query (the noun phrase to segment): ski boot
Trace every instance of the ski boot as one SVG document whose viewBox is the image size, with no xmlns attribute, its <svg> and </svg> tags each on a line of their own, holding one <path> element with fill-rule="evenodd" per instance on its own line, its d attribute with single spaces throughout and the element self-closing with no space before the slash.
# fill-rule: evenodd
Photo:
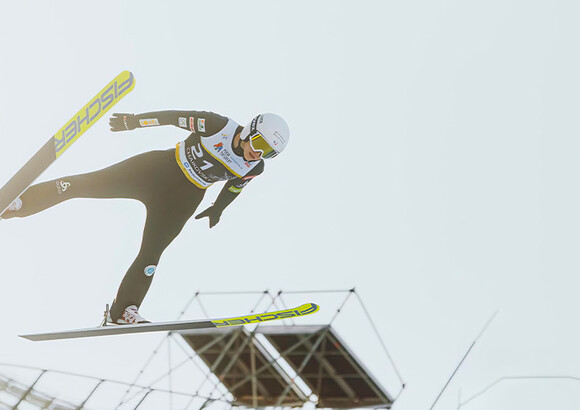
<svg viewBox="0 0 580 410">
<path fill-rule="evenodd" d="M 139 314 L 138 309 L 136 305 L 131 305 L 126 308 L 120 318 L 115 321 L 112 320 L 110 313 L 109 305 L 107 303 L 106 308 L 104 314 L 104 318 L 100 326 L 115 325 L 132 325 L 136 324 L 151 323 Z"/>
<path fill-rule="evenodd" d="M 20 210 L 22 206 L 22 200 L 19 198 L 17 198 L 17 199 L 13 201 L 2 215 L 4 215 L 8 213 L 8 212 L 12 212 Z M 1 215 L 0 216 L 0 220 L 3 219 Z"/>
</svg>

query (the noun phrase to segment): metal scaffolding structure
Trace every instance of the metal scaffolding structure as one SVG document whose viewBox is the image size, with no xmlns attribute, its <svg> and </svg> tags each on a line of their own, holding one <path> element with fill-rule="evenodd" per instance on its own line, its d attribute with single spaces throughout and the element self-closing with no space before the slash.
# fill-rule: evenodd
<svg viewBox="0 0 580 410">
<path fill-rule="evenodd" d="M 184 339 L 234 397 L 233 405 L 257 408 L 272 406 L 277 407 L 301 407 L 309 401 L 318 407 L 342 409 L 363 407 L 390 408 L 395 400 L 376 380 L 342 340 L 330 325 L 307 325 L 303 326 L 261 326 L 252 332 L 243 329 L 214 329 L 201 332 L 179 332 Z"/>
<path fill-rule="evenodd" d="M 345 297 L 327 323 L 317 324 L 297 324 L 291 319 L 281 326 L 257 324 L 243 327 L 172 332 L 167 334 L 152 353 L 131 383 L 44 369 L 25 368 L 36 373 L 25 382 L 12 378 L 0 376 L 0 409 L 47 409 L 56 410 L 89 409 L 179 409 L 286 408 L 390 408 L 404 389 L 405 385 L 380 335 L 360 297 L 354 289 L 340 291 L 298 292 L 259 292 L 195 293 L 177 319 L 181 318 L 195 302 L 205 317 L 210 317 L 201 297 L 215 296 L 256 295 L 258 299 L 250 313 L 266 312 L 276 308 L 287 308 L 283 295 L 302 295 L 308 293 L 345 293 Z M 353 295 L 357 297 L 384 354 L 390 374 L 400 382 L 400 389 L 396 396 L 391 395 L 340 336 L 333 323 Z M 47 393 L 51 389 L 41 383 L 58 376 L 74 378 L 85 381 L 85 388 L 76 398 L 54 397 Z M 161 351 L 167 352 L 166 370 L 159 375 Z M 146 371 L 156 371 L 155 377 L 144 380 Z M 4 373 L 2 369 L 17 366 L 0 364 L 0 375 Z M 59 381 L 51 385 L 66 385 L 67 381 Z M 370 334 L 363 334 L 367 340 Z M 180 388 L 175 387 L 182 381 Z"/>
<path fill-rule="evenodd" d="M 191 403 L 196 400 L 200 403 L 206 402 L 209 398 L 198 394 L 168 390 L 149 386 L 132 384 L 110 379 L 103 379 L 74 373 L 7 364 L 0 364 L 0 410 L 33 409 L 64 410 L 99 409 L 141 409 L 150 408 L 148 400 L 154 397 L 167 399 L 171 396 L 176 396 Z M 57 385 L 66 386 L 70 383 L 75 385 L 75 391 L 81 385 L 81 391 L 76 400 L 56 397 L 46 391 L 51 389 L 41 385 L 45 382 L 54 385 L 56 380 Z M 131 391 L 131 398 L 119 405 L 118 399 L 122 393 Z M 2 373 L 19 372 L 19 381 L 14 377 L 9 377 Z M 25 373 L 32 377 L 21 376 Z"/>
</svg>

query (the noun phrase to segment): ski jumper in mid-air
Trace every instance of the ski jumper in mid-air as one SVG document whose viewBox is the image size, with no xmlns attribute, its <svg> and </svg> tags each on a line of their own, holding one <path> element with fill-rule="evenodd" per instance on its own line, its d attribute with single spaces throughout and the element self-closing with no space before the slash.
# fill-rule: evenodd
<svg viewBox="0 0 580 410">
<path fill-rule="evenodd" d="M 202 111 L 161 111 L 136 115 L 114 113 L 110 120 L 111 131 L 123 131 L 143 127 L 171 125 L 190 131 L 190 135 L 174 149 L 146 152 L 96 172 L 65 177 L 31 186 L 1 215 L 2 219 L 32 215 L 67 200 L 75 198 L 129 198 L 141 201 L 146 207 L 147 214 L 140 251 L 124 277 L 111 307 L 108 322 L 118 324 L 131 324 L 148 322 L 140 315 L 138 310 L 148 291 L 162 253 L 177 236 L 200 204 L 207 188 L 217 181 L 227 181 L 213 205 L 197 215 L 196 219 L 208 217 L 210 228 L 219 222 L 223 211 L 252 179 L 264 171 L 264 159 L 272 158 L 283 151 L 289 141 L 289 129 L 284 120 L 277 115 L 268 113 L 256 116 L 248 125 L 242 127 L 231 119 L 214 113 Z"/>
</svg>

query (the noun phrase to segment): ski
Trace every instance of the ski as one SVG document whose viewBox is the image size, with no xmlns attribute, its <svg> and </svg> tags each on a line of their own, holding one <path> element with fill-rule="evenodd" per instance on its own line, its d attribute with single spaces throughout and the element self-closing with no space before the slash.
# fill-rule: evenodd
<svg viewBox="0 0 580 410">
<path fill-rule="evenodd" d="M 133 74 L 128 71 L 124 71 L 116 77 L 82 108 L 35 153 L 28 161 L 0 190 L 0 215 L 4 213 L 11 203 L 17 198 L 58 158 L 85 132 L 122 98 L 130 92 L 135 86 L 135 80 Z"/>
<path fill-rule="evenodd" d="M 299 317 L 309 315 L 319 311 L 319 306 L 313 303 L 307 303 L 295 308 L 287 309 L 278 311 L 219 319 L 182 321 L 148 323 L 132 325 L 111 325 L 89 328 L 55 332 L 21 335 L 20 337 L 33 341 L 40 341 L 57 340 L 112 335 L 141 333 L 163 331 L 185 331 L 197 329 L 218 328 L 222 328 L 252 324 L 259 324 L 276 320 Z"/>
</svg>

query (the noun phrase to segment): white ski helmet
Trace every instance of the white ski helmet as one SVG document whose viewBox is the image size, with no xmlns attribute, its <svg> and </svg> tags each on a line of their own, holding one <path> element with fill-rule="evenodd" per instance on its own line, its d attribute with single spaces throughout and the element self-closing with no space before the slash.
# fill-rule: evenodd
<svg viewBox="0 0 580 410">
<path fill-rule="evenodd" d="M 284 150 L 289 140 L 289 129 L 287 123 L 278 115 L 270 113 L 265 113 L 257 116 L 247 125 L 241 130 L 241 140 L 248 140 L 255 151 L 261 151 L 263 159 L 273 158 Z"/>
</svg>

